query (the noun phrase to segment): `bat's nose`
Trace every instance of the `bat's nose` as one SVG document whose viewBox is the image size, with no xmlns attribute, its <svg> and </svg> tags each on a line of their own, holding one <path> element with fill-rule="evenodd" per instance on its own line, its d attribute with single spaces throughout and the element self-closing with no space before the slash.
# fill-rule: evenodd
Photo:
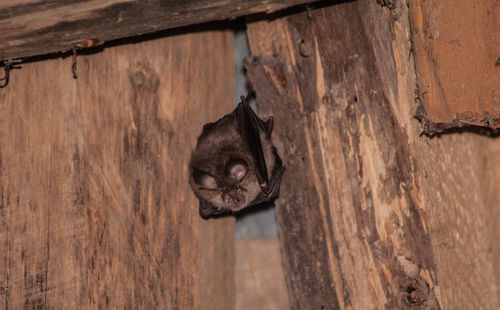
<svg viewBox="0 0 500 310">
<path fill-rule="evenodd" d="M 244 207 L 246 201 L 245 197 L 240 190 L 233 190 L 223 195 L 224 196 L 224 200 L 229 206 L 232 210 L 238 210 Z"/>
</svg>

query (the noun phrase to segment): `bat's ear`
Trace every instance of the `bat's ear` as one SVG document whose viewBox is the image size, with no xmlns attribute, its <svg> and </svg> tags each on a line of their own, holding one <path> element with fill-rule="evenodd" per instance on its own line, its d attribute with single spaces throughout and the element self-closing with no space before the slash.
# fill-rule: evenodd
<svg viewBox="0 0 500 310">
<path fill-rule="evenodd" d="M 224 212 L 216 208 L 204 200 L 200 199 L 199 200 L 199 213 L 202 218 L 207 219 L 210 217 Z"/>
</svg>

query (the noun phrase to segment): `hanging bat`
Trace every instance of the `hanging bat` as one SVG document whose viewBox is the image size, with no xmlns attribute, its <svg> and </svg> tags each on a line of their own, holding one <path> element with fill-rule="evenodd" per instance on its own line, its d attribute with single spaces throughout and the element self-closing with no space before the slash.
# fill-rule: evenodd
<svg viewBox="0 0 500 310">
<path fill-rule="evenodd" d="M 205 218 L 224 213 L 232 213 L 253 205 L 272 200 L 278 196 L 282 174 L 285 169 L 276 149 L 271 140 L 271 134 L 273 127 L 273 118 L 271 117 L 265 122 L 257 116 L 249 106 L 247 98 L 242 96 L 241 101 L 233 112 L 213 123 L 209 123 L 205 125 L 191 157 L 190 168 L 190 184 L 195 194 L 199 199 L 199 211 L 201 216 Z"/>
</svg>

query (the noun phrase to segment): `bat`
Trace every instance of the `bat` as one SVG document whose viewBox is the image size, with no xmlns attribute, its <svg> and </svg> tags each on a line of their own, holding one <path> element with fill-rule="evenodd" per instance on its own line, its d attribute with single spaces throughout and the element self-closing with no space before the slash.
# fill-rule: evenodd
<svg viewBox="0 0 500 310">
<path fill-rule="evenodd" d="M 282 175 L 285 168 L 271 139 L 271 135 L 273 127 L 273 118 L 271 117 L 265 122 L 256 115 L 249 105 L 248 99 L 241 95 L 241 101 L 233 112 L 226 115 L 214 123 L 209 123 L 204 126 L 191 157 L 190 166 L 190 184 L 195 194 L 199 199 L 199 213 L 204 218 L 226 213 L 233 213 L 250 206 L 270 201 L 278 196 Z"/>
</svg>

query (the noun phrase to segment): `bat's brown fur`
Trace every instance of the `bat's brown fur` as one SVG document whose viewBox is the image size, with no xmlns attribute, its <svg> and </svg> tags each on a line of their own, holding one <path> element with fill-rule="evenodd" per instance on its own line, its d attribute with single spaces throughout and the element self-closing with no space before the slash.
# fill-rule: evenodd
<svg viewBox="0 0 500 310">
<path fill-rule="evenodd" d="M 243 140 L 239 128 L 237 115 L 234 111 L 216 122 L 205 125 L 196 147 L 192 154 L 190 165 L 190 184 L 195 194 L 200 200 L 200 213 L 205 216 L 221 213 L 227 211 L 231 212 L 238 211 L 252 204 L 262 191 L 262 185 L 259 184 L 256 160 L 253 155 L 247 142 Z M 260 127 L 259 134 L 266 165 L 267 175 L 271 176 L 276 163 L 276 152 L 271 140 L 270 134 L 266 134 Z M 245 177 L 238 181 L 228 175 L 228 165 L 230 160 L 242 160 L 246 163 L 247 169 Z M 217 186 L 210 188 L 205 187 L 197 175 L 208 176 L 211 180 L 215 179 Z M 241 198 L 237 203 L 228 203 L 228 196 Z M 208 211 L 201 204 L 207 204 L 214 209 Z"/>
</svg>

